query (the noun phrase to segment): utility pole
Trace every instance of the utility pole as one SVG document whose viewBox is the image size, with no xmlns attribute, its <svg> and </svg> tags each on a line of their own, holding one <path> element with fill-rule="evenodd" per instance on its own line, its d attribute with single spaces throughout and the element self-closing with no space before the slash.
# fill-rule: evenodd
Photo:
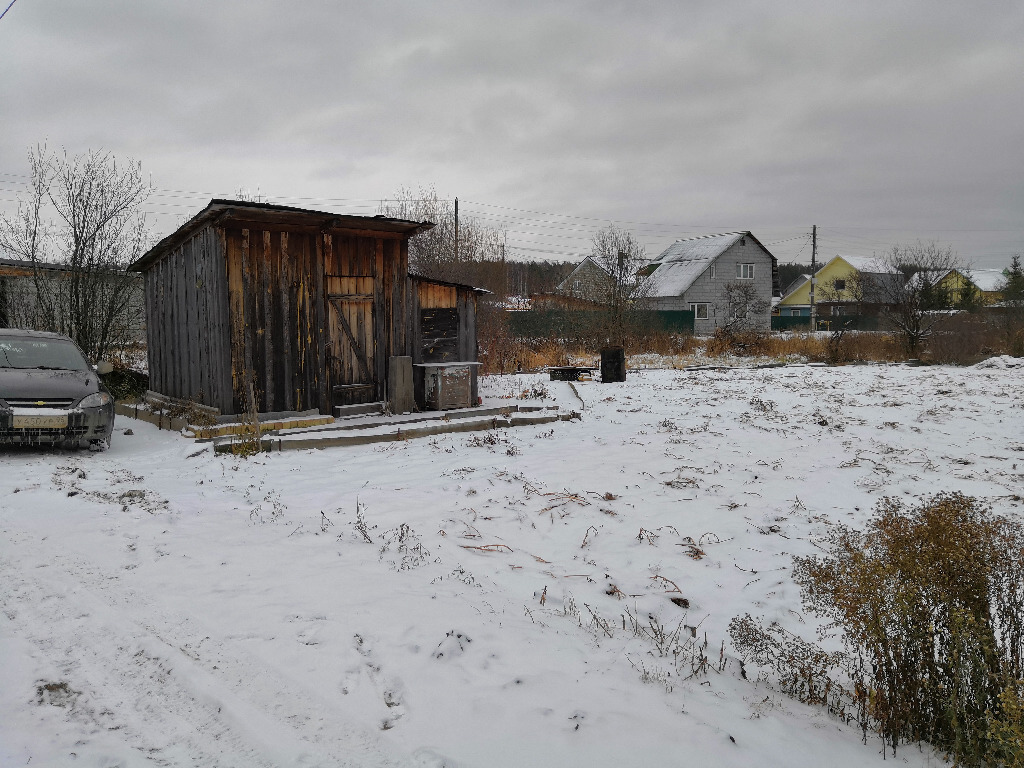
<svg viewBox="0 0 1024 768">
<path fill-rule="evenodd" d="M 456 196 L 454 204 L 454 253 L 456 264 L 459 259 L 459 214 L 458 216 L 459 202 Z"/>
<path fill-rule="evenodd" d="M 812 332 L 817 330 L 816 319 L 815 289 L 816 285 L 816 225 L 812 225 L 812 248 L 811 267 L 810 290 L 810 323 Z"/>
<path fill-rule="evenodd" d="M 625 302 L 624 277 L 624 273 L 627 255 L 623 250 L 619 250 L 617 256 L 617 273 L 614 297 L 614 307 L 617 318 L 619 317 L 622 306 Z"/>
</svg>

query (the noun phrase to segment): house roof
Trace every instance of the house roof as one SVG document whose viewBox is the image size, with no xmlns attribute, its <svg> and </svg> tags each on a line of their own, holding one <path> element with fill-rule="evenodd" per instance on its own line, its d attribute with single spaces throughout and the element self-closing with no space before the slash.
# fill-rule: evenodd
<svg viewBox="0 0 1024 768">
<path fill-rule="evenodd" d="M 1002 269 L 974 269 L 965 271 L 965 274 L 978 289 L 984 292 L 994 292 L 999 290 L 1003 286 L 1006 279 L 1006 275 Z"/>
<path fill-rule="evenodd" d="M 589 266 L 596 268 L 609 277 L 612 277 L 612 273 L 589 254 L 558 284 L 554 290 L 557 291 L 566 289 L 570 282 L 574 277 L 578 273 Z"/>
<path fill-rule="evenodd" d="M 998 269 L 979 269 L 973 270 L 953 268 L 943 271 L 931 270 L 926 272 L 934 276 L 934 283 L 942 283 L 946 278 L 955 273 L 971 282 L 977 289 L 983 292 L 996 292 L 1001 288 L 1005 279 L 1005 273 Z M 911 283 L 915 285 L 922 281 L 921 272 L 917 272 L 911 278 Z"/>
<path fill-rule="evenodd" d="M 796 279 L 783 291 L 782 298 L 788 297 L 792 293 L 809 281 L 811 278 L 811 274 L 802 274 Z"/>
<path fill-rule="evenodd" d="M 860 274 L 869 277 L 860 283 L 860 296 L 858 301 L 870 304 L 885 302 L 887 296 L 891 296 L 895 287 L 903 282 L 903 274 L 898 270 L 888 266 L 874 257 L 865 257 L 836 255 L 819 268 L 816 272 L 818 287 L 823 286 L 823 281 L 828 279 L 827 269 L 837 264 L 846 264 Z M 787 306 L 806 306 L 810 299 L 807 293 L 807 285 L 811 278 L 811 275 L 802 275 L 788 287 L 782 298 L 783 304 L 788 301 Z M 796 294 L 805 294 L 796 298 L 805 299 L 798 304 L 796 299 L 790 299 Z M 848 275 L 846 271 L 840 271 L 839 275 Z M 841 302 L 853 301 L 848 298 Z"/>
<path fill-rule="evenodd" d="M 897 274 L 899 271 L 895 267 L 889 266 L 874 256 L 867 257 L 863 256 L 854 256 L 837 254 L 820 269 L 823 269 L 837 259 L 841 259 L 859 272 L 873 274 Z"/>
<path fill-rule="evenodd" d="M 649 262 L 643 269 L 655 269 L 649 273 L 647 295 L 651 297 L 678 296 L 686 291 L 711 263 L 743 237 L 749 237 L 767 253 L 772 254 L 748 231 L 738 231 L 677 240 L 657 257 Z"/>
<path fill-rule="evenodd" d="M 211 223 L 235 220 L 285 224 L 326 229 L 344 229 L 396 233 L 412 236 L 433 228 L 434 224 L 430 222 L 414 222 L 377 215 L 371 217 L 339 214 L 267 203 L 220 199 L 212 199 L 205 209 L 158 243 L 139 259 L 128 267 L 129 271 L 143 271 L 202 227 Z"/>
</svg>

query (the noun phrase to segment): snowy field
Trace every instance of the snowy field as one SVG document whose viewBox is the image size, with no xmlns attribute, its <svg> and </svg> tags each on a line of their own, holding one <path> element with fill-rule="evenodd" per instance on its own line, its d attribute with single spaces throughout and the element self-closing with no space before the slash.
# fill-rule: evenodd
<svg viewBox="0 0 1024 768">
<path fill-rule="evenodd" d="M 725 632 L 729 619 L 748 612 L 814 638 L 789 575 L 791 556 L 817 552 L 815 544 L 835 523 L 862 524 L 883 494 L 907 498 L 955 489 L 983 499 L 1002 514 L 1024 515 L 1024 369 L 1006 357 L 972 368 L 880 366 L 630 372 L 627 384 L 577 384 L 585 406 L 580 420 L 379 445 L 263 455 L 244 461 L 121 416 L 108 453 L 0 450 L 0 766 L 588 766 L 882 766 L 881 743 L 775 692 L 755 675 L 743 681 Z M 582 407 L 566 383 L 523 375 L 484 379 L 484 404 L 500 404 L 537 384 L 565 409 Z M 897 751 L 896 765 L 942 765 L 930 751 L 911 746 Z"/>
</svg>

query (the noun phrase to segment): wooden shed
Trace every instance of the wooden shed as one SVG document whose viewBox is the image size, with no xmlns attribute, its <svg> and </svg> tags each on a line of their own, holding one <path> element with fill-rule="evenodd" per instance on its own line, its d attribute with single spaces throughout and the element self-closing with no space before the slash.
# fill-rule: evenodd
<svg viewBox="0 0 1024 768">
<path fill-rule="evenodd" d="M 476 362 L 478 358 L 476 322 L 479 296 L 490 292 L 464 284 L 443 281 L 412 275 L 410 279 L 411 312 L 410 323 L 414 344 L 411 355 L 415 370 L 415 399 L 420 406 L 443 409 L 476 404 L 478 395 Z M 447 383 L 447 397 L 431 398 L 430 373 L 436 374 L 436 383 Z M 438 368 L 434 372 L 427 368 Z"/>
<path fill-rule="evenodd" d="M 262 203 L 213 199 L 204 210 L 145 254 L 130 269 L 144 273 L 150 389 L 172 398 L 192 400 L 232 415 L 246 411 L 250 381 L 260 413 L 314 409 L 330 415 L 335 406 L 383 400 L 387 392 L 389 358 L 425 354 L 418 341 L 424 314 L 437 300 L 429 282 L 408 277 L 408 239 L 434 225 L 388 218 L 342 215 Z M 460 318 L 455 355 L 475 353 L 475 300 L 472 318 Z M 446 355 L 451 352 L 447 331 L 440 334 Z M 458 311 L 459 288 L 452 286 Z"/>
</svg>

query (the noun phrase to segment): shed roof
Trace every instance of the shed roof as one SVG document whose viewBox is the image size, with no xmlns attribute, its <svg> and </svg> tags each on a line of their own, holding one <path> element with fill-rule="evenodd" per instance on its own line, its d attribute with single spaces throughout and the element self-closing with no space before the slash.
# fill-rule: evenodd
<svg viewBox="0 0 1024 768">
<path fill-rule="evenodd" d="M 749 237 L 770 256 L 770 252 L 748 231 L 739 231 L 677 240 L 658 256 L 645 265 L 644 270 L 655 269 L 649 272 L 649 289 L 646 294 L 651 297 L 678 296 L 685 292 L 712 262 L 742 238 Z"/>
<path fill-rule="evenodd" d="M 439 285 L 470 290 L 480 295 L 489 294 L 494 293 L 487 289 L 468 284 L 437 279 L 422 275 L 410 273 L 409 276 L 412 280 L 419 282 L 426 282 Z"/>
<path fill-rule="evenodd" d="M 415 222 L 378 215 L 370 217 L 340 214 L 266 203 L 221 199 L 212 199 L 205 209 L 158 243 L 139 259 L 128 267 L 129 271 L 145 271 L 148 267 L 205 225 L 235 220 L 282 224 L 328 229 L 346 229 L 396 233 L 411 236 L 430 229 L 435 225 L 430 222 Z"/>
<path fill-rule="evenodd" d="M 49 262 L 38 261 L 34 263 L 30 260 L 24 260 L 4 258 L 0 258 L 0 273 L 12 275 L 32 274 L 36 268 L 45 271 L 65 271 L 68 269 L 65 265 Z"/>
</svg>

